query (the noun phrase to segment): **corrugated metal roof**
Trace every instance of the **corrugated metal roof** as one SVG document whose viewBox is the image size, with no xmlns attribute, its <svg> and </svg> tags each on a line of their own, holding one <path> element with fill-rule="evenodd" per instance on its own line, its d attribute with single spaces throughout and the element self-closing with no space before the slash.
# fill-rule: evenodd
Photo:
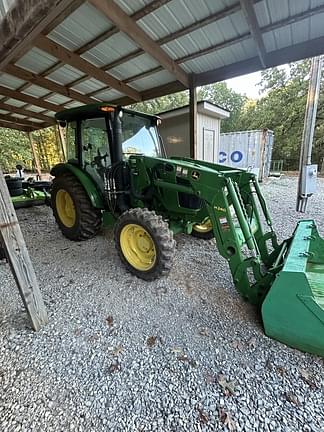
<svg viewBox="0 0 324 432">
<path fill-rule="evenodd" d="M 59 43 L 69 49 L 75 50 L 89 41 L 112 27 L 112 23 L 92 5 L 86 2 L 75 11 L 58 26 L 53 31 L 49 33 L 49 37 L 53 40 Z"/>
<path fill-rule="evenodd" d="M 151 9 L 146 14 L 144 8 L 148 5 L 152 6 L 152 0 L 114 0 L 129 16 L 140 11 L 141 18 L 136 22 L 155 42 L 165 37 L 169 40 L 161 47 L 169 56 L 176 61 L 185 72 L 197 74 L 215 70 L 229 68 L 247 60 L 255 59 L 257 55 L 257 46 L 250 33 L 248 24 L 240 8 L 239 0 L 179 0 L 161 1 L 160 7 Z M 99 37 L 100 41 L 81 54 L 84 59 L 100 68 L 126 57 L 124 61 L 108 71 L 110 75 L 120 80 L 124 80 L 139 93 L 176 81 L 175 74 L 161 68 L 159 62 L 149 54 L 142 52 L 135 57 L 138 46 L 129 36 L 117 30 L 106 39 L 101 35 L 113 30 L 114 26 L 106 16 L 89 3 L 85 2 L 66 18 L 53 30 L 49 33 L 48 37 L 70 50 L 75 51 Z M 311 49 L 313 40 L 324 37 L 324 0 L 254 0 L 254 10 L 262 33 L 266 51 L 272 53 L 284 48 L 293 48 L 302 42 L 309 42 Z M 56 57 L 36 48 L 32 48 L 15 63 L 20 67 L 36 74 L 43 74 L 49 79 L 63 86 L 71 87 L 82 94 L 91 94 L 94 99 L 111 101 L 125 96 L 121 91 L 110 88 L 96 77 L 85 75 L 85 72 L 59 61 Z M 2 73 L 0 77 L 0 85 L 15 90 L 23 89 L 24 94 L 39 98 L 49 95 L 46 101 L 69 107 L 82 105 L 79 101 L 72 101 L 67 97 L 34 84 L 28 86 L 24 80 Z M 13 4 L 15 0 L 0 0 L 0 17 Z M 200 24 L 190 31 L 186 30 L 179 38 L 172 35 L 202 20 L 206 23 Z M 17 106 L 23 106 L 27 104 L 13 99 L 4 98 L 7 103 Z M 27 105 L 28 111 L 43 112 L 44 108 Z M 46 76 L 46 71 L 58 63 L 60 64 Z M 308 13 L 311 8 L 322 8 L 313 13 Z M 139 74 L 137 80 L 126 80 Z M 216 17 L 218 13 L 222 13 L 222 18 Z M 290 19 L 289 24 L 283 21 Z M 126 58 L 130 53 L 132 58 Z M 228 15 L 223 14 L 224 9 Z"/>
</svg>

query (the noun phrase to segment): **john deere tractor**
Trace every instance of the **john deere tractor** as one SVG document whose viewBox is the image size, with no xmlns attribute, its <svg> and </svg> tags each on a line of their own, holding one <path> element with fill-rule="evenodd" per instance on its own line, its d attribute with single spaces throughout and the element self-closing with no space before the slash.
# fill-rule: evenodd
<svg viewBox="0 0 324 432">
<path fill-rule="evenodd" d="M 56 166 L 51 170 L 54 177 L 51 199 L 54 215 L 63 235 L 72 240 L 85 240 L 95 236 L 102 226 L 114 226 L 115 244 L 121 260 L 129 271 L 142 279 L 151 280 L 167 274 L 171 268 L 175 250 L 174 234 L 181 233 L 191 234 L 204 239 L 214 238 L 220 254 L 228 261 L 234 284 L 243 297 L 260 308 L 266 334 L 287 344 L 305 351 L 324 355 L 324 240 L 320 237 L 313 220 L 306 220 L 299 222 L 292 237 L 278 244 L 268 209 L 254 174 L 246 171 L 181 157 L 167 159 L 157 129 L 160 119 L 156 117 L 101 103 L 63 111 L 56 115 L 57 122 L 66 129 L 67 145 L 67 162 Z"/>
</svg>

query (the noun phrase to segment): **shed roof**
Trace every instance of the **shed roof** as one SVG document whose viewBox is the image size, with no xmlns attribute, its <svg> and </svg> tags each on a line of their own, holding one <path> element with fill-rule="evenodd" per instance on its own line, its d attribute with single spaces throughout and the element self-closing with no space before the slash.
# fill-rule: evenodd
<svg viewBox="0 0 324 432">
<path fill-rule="evenodd" d="M 201 85 L 222 80 L 258 70 L 324 53 L 324 0 L 82 0 L 0 0 L 0 40 L 4 42 L 0 48 L 0 125 L 25 130 L 32 130 L 53 124 L 55 112 L 84 104 L 104 101 L 124 105 L 168 94 L 185 89 L 194 84 Z"/>
<path fill-rule="evenodd" d="M 227 109 L 223 108 L 218 105 L 208 101 L 204 100 L 197 102 L 197 108 L 198 112 L 205 114 L 211 117 L 214 117 L 220 119 L 225 119 L 229 117 L 231 113 Z M 189 113 L 189 104 L 184 106 L 180 107 L 161 112 L 156 115 L 164 119 L 165 119 Z"/>
</svg>

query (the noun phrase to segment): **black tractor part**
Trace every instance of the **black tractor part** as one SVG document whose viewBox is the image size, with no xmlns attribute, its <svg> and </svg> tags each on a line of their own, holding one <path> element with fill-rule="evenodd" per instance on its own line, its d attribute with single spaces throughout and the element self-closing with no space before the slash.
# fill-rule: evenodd
<svg viewBox="0 0 324 432">
<path fill-rule="evenodd" d="M 20 178 L 7 177 L 5 178 L 9 193 L 11 197 L 13 197 L 18 196 L 23 194 L 22 179 Z"/>
</svg>

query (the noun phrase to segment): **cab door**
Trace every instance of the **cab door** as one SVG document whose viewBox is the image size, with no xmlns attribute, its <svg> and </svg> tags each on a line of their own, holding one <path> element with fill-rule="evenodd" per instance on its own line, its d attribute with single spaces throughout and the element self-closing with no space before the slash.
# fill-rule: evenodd
<svg viewBox="0 0 324 432">
<path fill-rule="evenodd" d="M 104 172 L 111 164 L 110 150 L 105 117 L 94 118 L 86 119 L 81 121 L 82 160 L 82 165 L 84 169 L 93 179 L 100 189 L 104 190 Z"/>
</svg>

